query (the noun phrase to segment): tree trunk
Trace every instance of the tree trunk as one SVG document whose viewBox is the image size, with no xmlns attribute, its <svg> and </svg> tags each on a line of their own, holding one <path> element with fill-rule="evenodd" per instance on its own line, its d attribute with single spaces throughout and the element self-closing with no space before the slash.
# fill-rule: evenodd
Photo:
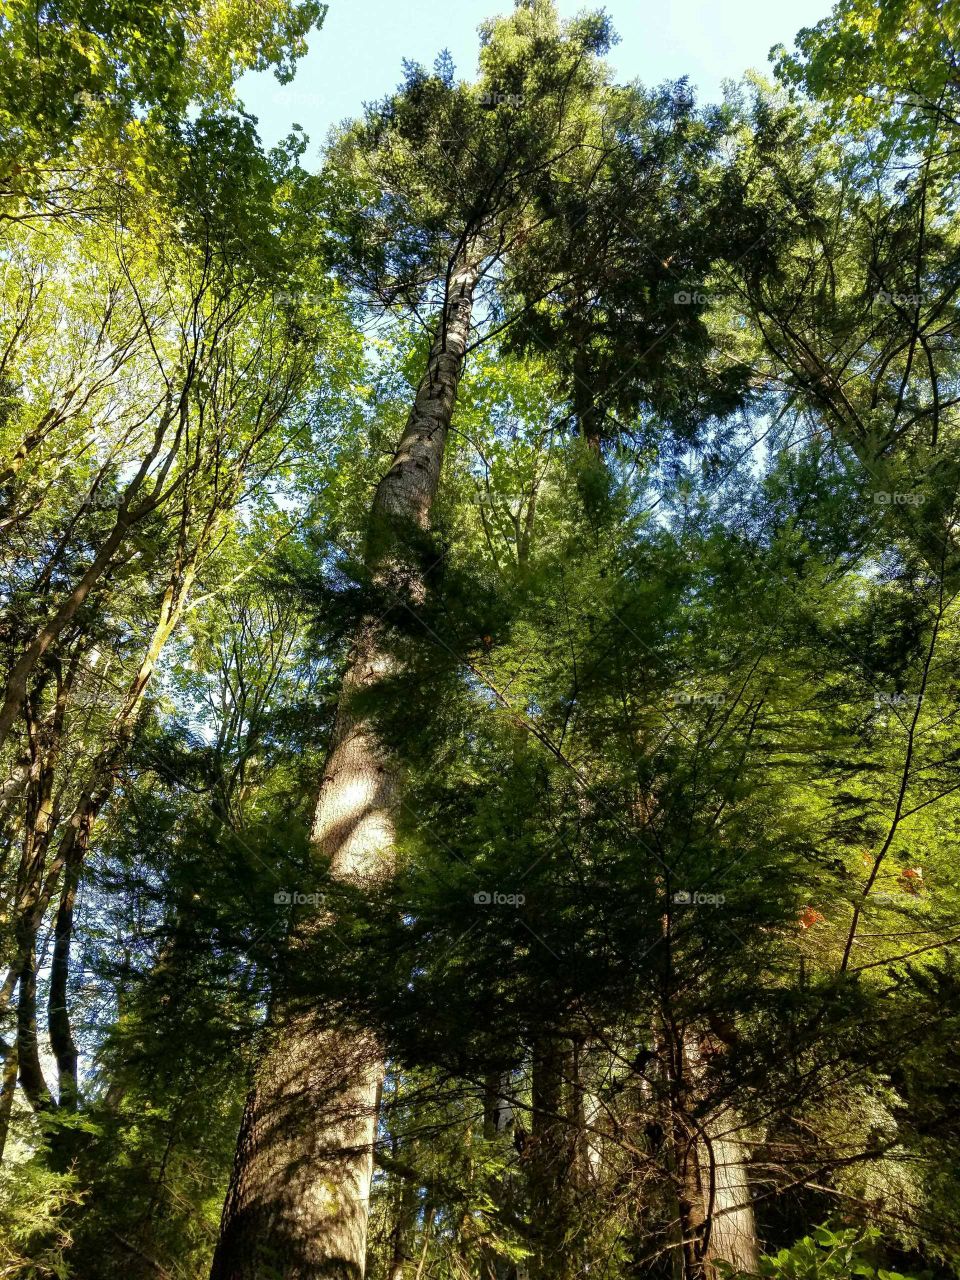
<svg viewBox="0 0 960 1280">
<path fill-rule="evenodd" d="M 531 1225 L 535 1247 L 530 1263 L 530 1273 L 534 1280 L 568 1280 L 580 1271 L 582 1265 L 576 1238 L 579 1224 L 576 1213 L 576 1171 L 578 1138 L 574 1110 L 576 1104 L 572 1080 L 573 1052 L 570 1040 L 554 1035 L 542 1039 L 534 1046 L 532 1070 L 532 1143 L 529 1171 Z"/>
<path fill-rule="evenodd" d="M 17 913 L 29 915 L 28 935 L 37 931 L 56 891 L 61 871 L 79 858 L 80 872 L 94 822 L 111 796 L 118 771 L 134 733 L 140 706 L 161 652 L 180 619 L 196 574 L 199 546 L 184 566 L 177 566 L 163 597 L 158 622 L 136 673 L 111 724 L 107 742 L 90 769 L 89 777 L 59 838 L 56 855 L 44 873 L 47 845 L 52 829 L 49 797 L 31 807 L 32 794 L 28 794 L 25 840 L 17 899 Z M 58 679 L 57 707 L 51 733 L 53 745 L 44 761 L 33 790 L 43 785 L 47 793 L 51 785 L 62 731 L 66 703 L 80 655 L 79 649 L 73 657 L 66 682 Z M 0 1014 L 6 1008 L 26 955 L 20 948 L 0 989 Z"/>
<path fill-rule="evenodd" d="M 7 1141 L 14 1102 L 18 1073 L 17 1045 L 15 1041 L 10 1045 L 6 1046 L 0 1088 L 0 1163 L 2 1163 Z"/>
<path fill-rule="evenodd" d="M 58 1083 L 58 1107 L 70 1111 L 76 1111 L 78 1099 L 78 1053 L 72 1034 L 68 1000 L 69 974 L 75 900 L 80 881 L 83 859 L 89 839 L 91 821 L 87 822 L 83 839 L 77 842 L 74 852 L 65 868 L 62 889 L 54 929 L 54 943 L 48 993 L 48 1030 L 50 1043 L 57 1063 Z"/>
<path fill-rule="evenodd" d="M 708 1172 L 712 1169 L 713 1202 L 710 1214 L 710 1230 L 706 1251 L 708 1277 L 716 1274 L 712 1265 L 717 1259 L 727 1261 L 742 1271 L 755 1272 L 759 1264 L 759 1250 L 744 1153 L 744 1145 L 737 1115 L 729 1108 L 721 1117 L 714 1117 L 707 1126 L 707 1143 L 703 1144 L 700 1162 Z"/>
<path fill-rule="evenodd" d="M 264 1280 L 277 1274 L 288 1280 L 360 1280 L 365 1269 L 366 1235 L 381 1068 L 381 1052 L 373 1037 L 362 1032 L 327 1027 L 279 995 L 273 1013 L 274 1028 L 247 1103 L 211 1275 L 213 1280 Z M 415 603 L 423 594 L 416 568 L 402 550 L 403 527 L 424 530 L 428 525 L 468 342 L 476 266 L 469 261 L 450 274 L 437 334 L 392 465 L 378 484 L 371 513 L 367 556 L 376 586 Z M 380 745 L 372 721 L 356 712 L 356 695 L 378 683 L 393 667 L 376 618 L 362 625 L 346 673 L 316 811 L 312 842 L 337 878 L 360 883 L 377 881 L 392 870 L 397 775 Z M 310 922 L 298 922 L 309 933 Z"/>
<path fill-rule="evenodd" d="M 703 1041 L 696 1033 L 688 1032 L 679 1039 L 677 1058 L 680 1076 L 674 1094 L 674 1137 L 684 1280 L 718 1280 L 714 1262 L 724 1260 L 746 1271 L 756 1271 L 760 1258 L 745 1158 L 742 1123 L 732 1107 L 712 1109 L 705 1120 L 697 1120 L 698 1098 L 703 1088 Z"/>
<path fill-rule="evenodd" d="M 704 1226 L 704 1189 L 700 1177 L 701 1169 L 698 1161 L 696 1140 L 680 1109 L 673 1111 L 671 1136 L 673 1156 L 672 1162 L 677 1204 L 678 1242 L 674 1257 L 674 1275 L 680 1280 L 705 1280 L 706 1271 L 702 1249 L 702 1238 Z"/>
<path fill-rule="evenodd" d="M 408 1264 L 413 1261 L 413 1251 L 418 1204 L 418 1187 L 414 1179 L 400 1175 L 391 1236 L 390 1260 L 388 1265 L 387 1280 L 403 1280 L 408 1273 Z M 416 1139 L 410 1145 L 414 1154 L 416 1149 Z"/>
<path fill-rule="evenodd" d="M 26 956 L 19 975 L 19 990 L 17 1012 L 17 1055 L 19 1066 L 19 1082 L 34 1111 L 47 1112 L 53 1108 L 53 1102 L 43 1074 L 39 1053 L 36 995 L 37 973 L 36 939 L 32 936 L 26 949 Z"/>
</svg>

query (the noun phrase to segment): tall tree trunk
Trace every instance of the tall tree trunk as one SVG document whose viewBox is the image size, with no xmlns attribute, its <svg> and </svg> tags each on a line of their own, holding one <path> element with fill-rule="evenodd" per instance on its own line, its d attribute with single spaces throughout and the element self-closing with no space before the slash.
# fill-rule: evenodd
<svg viewBox="0 0 960 1280">
<path fill-rule="evenodd" d="M 704 1280 L 705 1269 L 702 1257 L 703 1201 L 697 1158 L 696 1130 L 691 1126 L 687 1113 L 690 1106 L 690 1071 L 683 1032 L 667 1011 L 662 1020 L 654 1023 L 654 1040 L 661 1076 L 662 1098 L 664 1181 L 670 1203 L 669 1234 L 671 1238 L 672 1280 Z"/>
<path fill-rule="evenodd" d="M 99 755 L 62 834 L 51 866 L 45 867 L 51 824 L 50 786 L 62 732 L 67 699 L 83 649 L 75 651 L 65 680 L 58 675 L 58 695 L 49 733 L 52 744 L 31 790 L 39 794 L 28 807 L 20 891 L 17 896 L 16 955 L 0 991 L 1 1013 L 18 985 L 18 1033 L 7 1063 L 18 1064 L 25 1095 L 35 1110 L 75 1110 L 78 1102 L 77 1055 L 67 1001 L 74 904 L 95 820 L 111 795 L 119 767 L 131 739 L 142 700 L 163 648 L 178 623 L 195 578 L 198 551 L 176 567 L 162 601 L 158 622 L 140 664 L 112 724 L 110 741 Z M 55 926 L 47 1011 L 49 1039 L 57 1065 L 58 1083 L 56 1104 L 44 1079 L 37 1044 L 35 938 L 55 892 L 62 872 L 63 880 Z M 81 1131 L 62 1125 L 52 1131 L 51 1145 L 54 1168 L 67 1169 L 74 1154 Z M 0 1106 L 8 1105 L 3 1093 Z"/>
<path fill-rule="evenodd" d="M 54 929 L 54 943 L 48 993 L 48 1028 L 50 1043 L 56 1060 L 58 1077 L 58 1107 L 74 1112 L 78 1101 L 78 1055 L 72 1032 L 68 1001 L 69 974 L 75 900 L 80 881 L 83 861 L 89 841 L 92 818 L 90 814 L 85 824 L 81 837 L 76 843 L 64 871 L 64 877 Z"/>
<path fill-rule="evenodd" d="M 704 1206 L 710 1209 L 710 1231 L 705 1254 L 708 1276 L 716 1275 L 712 1263 L 723 1259 L 742 1271 L 755 1272 L 759 1264 L 759 1251 L 745 1158 L 743 1137 L 736 1114 L 729 1108 L 721 1116 L 712 1118 L 707 1127 L 707 1138 L 700 1151 L 700 1164 L 707 1169 L 708 1177 L 701 1180 L 709 1187 L 712 1181 L 713 1193 L 712 1206 Z"/>
<path fill-rule="evenodd" d="M 576 1237 L 579 1225 L 576 1214 L 576 1176 L 578 1133 L 575 1113 L 577 1102 L 573 1076 L 574 1053 L 570 1040 L 554 1035 L 544 1037 L 534 1045 L 532 1069 L 532 1147 L 528 1166 L 529 1176 L 531 1224 L 535 1250 L 530 1262 L 530 1273 L 534 1280 L 571 1280 L 582 1268 Z"/>
<path fill-rule="evenodd" d="M 78 859 L 81 870 L 93 824 L 112 794 L 118 772 L 134 733 L 139 709 L 162 650 L 179 621 L 194 582 L 200 545 L 183 564 L 177 564 L 164 595 L 156 625 L 141 662 L 108 731 L 108 740 L 90 768 L 88 780 L 62 830 L 51 866 L 45 867 L 47 845 L 51 832 L 50 800 L 31 805 L 32 793 L 28 794 L 26 830 L 16 907 L 17 913 L 30 916 L 27 937 L 36 932 L 56 892 L 63 870 Z M 66 682 L 58 681 L 57 713 L 50 733 L 58 751 L 66 702 L 81 654 L 78 648 L 71 663 Z M 0 1014 L 7 1006 L 26 956 L 20 948 L 0 989 Z M 52 747 L 35 788 L 42 782 L 49 790 L 56 758 Z"/>
<path fill-rule="evenodd" d="M 744 1271 L 755 1271 L 759 1264 L 759 1251 L 747 1169 L 744 1127 L 735 1108 L 728 1104 L 713 1106 L 700 1126 L 695 1150 L 692 1154 L 696 1164 L 701 1200 L 700 1215 L 703 1225 L 702 1255 L 708 1280 L 714 1280 L 717 1274 L 713 1264 L 718 1260 L 728 1261 Z M 722 1043 L 711 1035 L 694 1033 L 685 1036 L 685 1049 L 693 1095 L 700 1093 L 703 1087 L 705 1049 L 710 1046 L 717 1052 L 722 1052 Z M 718 1025 L 710 1020 L 711 1029 Z"/>
<path fill-rule="evenodd" d="M 58 684 L 57 709 L 49 742 L 41 741 L 36 730 L 36 707 L 27 703 L 27 726 L 40 766 L 28 794 L 23 848 L 16 892 L 14 930 L 16 958 L 12 967 L 13 984 L 8 980 L 11 994 L 15 984 L 18 990 L 16 1056 L 19 1069 L 19 1082 L 34 1111 L 48 1111 L 54 1105 L 42 1071 L 38 1039 L 36 990 L 37 984 L 37 936 L 39 921 L 31 907 L 42 882 L 48 842 L 54 819 L 53 781 L 61 742 L 69 681 L 63 680 L 58 664 Z"/>
<path fill-rule="evenodd" d="M 26 949 L 26 956 L 19 977 L 19 988 L 17 1012 L 17 1054 L 19 1065 L 19 1082 L 33 1109 L 38 1112 L 50 1111 L 53 1107 L 53 1101 L 44 1077 L 40 1060 L 36 1012 L 37 1008 L 36 995 L 37 971 L 36 938 L 32 936 Z"/>
<path fill-rule="evenodd" d="M 278 1274 L 289 1280 L 359 1280 L 364 1275 L 367 1222 L 381 1070 L 380 1048 L 370 1034 L 329 1026 L 279 994 L 273 1013 L 273 1027 L 245 1110 L 211 1280 L 263 1280 Z M 403 553 L 403 529 L 427 529 L 469 338 L 476 265 L 467 258 L 450 273 L 438 327 L 423 376 L 391 466 L 378 485 L 370 517 L 367 560 L 377 586 L 415 602 L 422 592 L 415 567 Z M 361 627 L 346 673 L 317 806 L 312 841 L 335 877 L 359 883 L 372 883 L 392 870 L 397 777 L 369 719 L 356 711 L 356 695 L 376 685 L 393 667 L 377 620 L 371 618 Z M 309 921 L 298 924 L 308 934 Z"/>
<path fill-rule="evenodd" d="M 747 1271 L 756 1271 L 760 1259 L 745 1157 L 742 1124 L 733 1108 L 713 1109 L 704 1121 L 696 1118 L 703 1086 L 703 1039 L 695 1033 L 688 1032 L 676 1038 L 671 1085 L 675 1170 L 682 1246 L 680 1252 L 684 1280 L 717 1280 L 716 1261 L 725 1260 Z"/>
<path fill-rule="evenodd" d="M 695 1135 L 691 1131 L 680 1108 L 672 1111 L 672 1127 L 670 1136 L 672 1156 L 672 1168 L 676 1197 L 678 1238 L 674 1258 L 674 1276 L 679 1280 L 705 1280 L 705 1267 L 701 1245 L 704 1222 L 704 1190 L 701 1182 Z"/>
<path fill-rule="evenodd" d="M 8 1137 L 18 1076 L 18 1061 L 16 1040 L 11 1044 L 6 1046 L 0 1088 L 0 1163 L 2 1163 Z"/>
<path fill-rule="evenodd" d="M 60 659 L 54 656 L 50 664 L 56 675 L 57 691 L 54 706 L 46 717 L 39 717 L 40 688 L 35 689 L 25 708 L 25 719 L 31 762 L 22 822 L 22 843 L 11 908 L 14 956 L 0 990 L 0 1017 L 4 1014 L 28 961 L 28 953 L 34 946 L 42 915 L 35 914 L 36 903 L 42 895 L 48 845 L 55 825 L 57 805 L 54 798 L 54 782 L 61 749 L 67 703 L 81 654 L 78 648 L 64 673 Z"/>
</svg>

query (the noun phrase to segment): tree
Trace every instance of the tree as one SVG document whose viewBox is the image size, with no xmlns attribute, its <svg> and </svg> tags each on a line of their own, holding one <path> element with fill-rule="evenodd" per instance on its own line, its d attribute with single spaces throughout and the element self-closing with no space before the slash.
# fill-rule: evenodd
<svg viewBox="0 0 960 1280">
<path fill-rule="evenodd" d="M 416 536 L 427 530 L 471 329 L 474 292 L 523 223 L 540 213 L 528 186 L 582 144 L 582 97 L 595 82 L 591 59 L 606 38 L 602 22 L 582 22 L 563 36 L 548 5 L 519 5 L 515 18 L 489 30 L 487 62 L 530 96 L 531 110 L 515 119 L 509 112 L 486 113 L 478 91 L 455 85 L 444 66 L 431 79 L 420 67 L 410 67 L 405 91 L 369 119 L 361 135 L 363 167 L 380 162 L 396 179 L 354 233 L 374 269 L 388 272 L 387 289 L 407 288 L 411 274 L 440 279 L 439 313 L 423 375 L 390 468 L 379 481 L 371 508 L 365 567 L 381 605 L 362 622 L 347 660 L 343 692 L 313 829 L 314 842 L 336 879 L 372 882 L 390 871 L 398 782 L 368 716 L 357 712 L 357 702 L 394 670 L 380 619 L 385 608 L 418 606 L 424 590 Z M 244 1118 L 213 1276 L 261 1275 L 280 1265 L 289 1275 L 317 1272 L 362 1275 L 379 1083 L 378 1049 L 367 1035 L 323 1026 L 310 1011 L 283 1012 L 275 1005 L 271 1040 Z M 437 131 L 469 120 L 477 134 L 461 132 L 461 155 L 448 159 Z M 397 242 L 375 239 L 369 247 L 370 223 L 398 227 Z M 429 236 L 407 252 L 407 239 L 425 221 Z M 442 179 L 438 185 L 423 150 L 432 145 Z M 317 1121 L 314 1128 L 302 1125 L 304 1098 Z M 348 135 L 342 144 L 349 158 L 358 155 L 357 141 Z M 471 180 L 466 182 L 457 160 L 462 160 Z"/>
<path fill-rule="evenodd" d="M 779 63 L 788 93 L 753 82 L 704 111 L 681 81 L 656 90 L 614 85 L 601 57 L 613 34 L 602 15 L 563 24 L 545 0 L 521 0 L 511 17 L 483 24 L 478 83 L 461 83 L 445 53 L 333 137 L 317 174 L 306 173 L 300 132 L 266 155 L 231 93 L 234 71 L 261 58 L 287 68 L 306 30 L 307 6 L 145 13 L 139 41 L 121 10 L 43 9 L 39 67 L 24 12 L 11 10 L 2 53 L 23 163 L 4 199 L 0 357 L 0 627 L 6 640 L 0 746 L 0 1271 L 115 1276 L 370 1276 L 372 1280 L 567 1280 L 581 1274 L 703 1280 L 815 1273 L 946 1280 L 957 1273 L 957 746 L 955 244 L 950 20 L 894 4 L 908 31 L 846 2 Z"/>
<path fill-rule="evenodd" d="M 141 148 L 144 138 L 185 116 L 190 104 L 216 109 L 235 104 L 234 80 L 246 69 L 274 67 L 280 81 L 291 79 L 296 59 L 305 52 L 307 32 L 324 17 L 325 6 L 314 0 L 274 0 L 259 6 L 195 4 L 176 7 L 164 4 L 92 4 L 87 0 L 64 0 L 39 7 L 21 0 L 5 4 L 0 59 L 0 137 L 0 197 L 3 219 L 25 220 L 76 215 L 87 216 L 102 209 L 104 175 L 123 181 L 149 179 Z"/>
</svg>

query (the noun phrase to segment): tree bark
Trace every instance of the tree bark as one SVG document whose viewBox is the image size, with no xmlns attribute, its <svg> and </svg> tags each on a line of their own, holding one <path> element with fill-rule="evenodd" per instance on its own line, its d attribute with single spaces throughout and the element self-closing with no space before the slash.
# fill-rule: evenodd
<svg viewBox="0 0 960 1280">
<path fill-rule="evenodd" d="M 16 1042 L 6 1046 L 0 1088 L 0 1163 L 2 1163 L 8 1137 L 18 1075 L 18 1063 Z"/>
<path fill-rule="evenodd" d="M 19 1082 L 34 1111 L 41 1112 L 50 1111 L 53 1107 L 53 1100 L 44 1078 L 40 1060 L 37 1027 L 36 991 L 37 971 L 36 941 L 34 936 L 26 949 L 26 957 L 20 972 L 17 1014 L 17 1055 L 19 1066 Z"/>
<path fill-rule="evenodd" d="M 72 1032 L 68 1001 L 69 972 L 75 901 L 80 881 L 83 859 L 89 839 L 92 816 L 87 821 L 83 839 L 77 842 L 74 852 L 65 868 L 63 884 L 54 929 L 54 941 L 48 995 L 48 1028 L 50 1044 L 57 1064 L 58 1084 L 58 1107 L 71 1111 L 76 1110 L 78 1098 L 78 1054 Z"/>
<path fill-rule="evenodd" d="M 530 1273 L 534 1280 L 570 1280 L 582 1267 L 576 1236 L 579 1225 L 576 1214 L 576 1177 L 578 1134 L 576 1123 L 576 1092 L 573 1082 L 573 1050 L 570 1040 L 556 1035 L 543 1037 L 534 1045 L 532 1071 L 532 1143 L 529 1166 L 530 1210 L 534 1252 L 530 1260 Z"/>
<path fill-rule="evenodd" d="M 716 1261 L 725 1260 L 746 1271 L 756 1271 L 760 1258 L 744 1151 L 743 1126 L 733 1107 L 713 1108 L 705 1120 L 697 1120 L 698 1098 L 703 1088 L 703 1044 L 698 1034 L 689 1032 L 679 1039 L 677 1058 L 679 1077 L 672 1092 L 674 1140 L 684 1280 L 717 1280 Z"/>
<path fill-rule="evenodd" d="M 701 1146 L 700 1163 L 709 1175 L 701 1180 L 713 1189 L 712 1206 L 705 1206 L 705 1218 L 709 1209 L 710 1231 L 705 1254 L 709 1278 L 716 1274 L 713 1264 L 717 1259 L 729 1262 L 742 1271 L 755 1272 L 759 1264 L 759 1251 L 742 1137 L 738 1118 L 731 1108 L 721 1116 L 712 1118 L 708 1125 L 706 1142 Z"/>
<path fill-rule="evenodd" d="M 376 1039 L 362 1031 L 327 1027 L 280 996 L 274 1008 L 273 1028 L 246 1107 L 211 1274 L 212 1280 L 263 1280 L 278 1274 L 289 1280 L 361 1280 L 365 1267 L 367 1218 L 382 1066 Z M 376 586 L 414 604 L 423 594 L 416 567 L 403 552 L 403 528 L 427 529 L 467 348 L 477 267 L 467 254 L 449 275 L 438 327 L 407 423 L 390 467 L 377 486 L 370 518 L 367 559 Z M 377 619 L 366 620 L 354 645 L 344 682 L 316 810 L 312 843 L 335 877 L 363 885 L 391 874 L 398 781 L 395 768 L 381 747 L 372 721 L 356 710 L 356 695 L 373 687 L 393 668 Z M 309 921 L 299 925 L 308 935 Z"/>
</svg>

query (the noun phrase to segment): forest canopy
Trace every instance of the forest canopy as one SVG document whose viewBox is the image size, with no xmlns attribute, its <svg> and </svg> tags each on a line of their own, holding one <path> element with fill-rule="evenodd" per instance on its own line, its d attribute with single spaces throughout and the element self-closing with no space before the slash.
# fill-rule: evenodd
<svg viewBox="0 0 960 1280">
<path fill-rule="evenodd" d="M 618 36 L 603 10 L 563 19 L 552 0 L 523 0 L 480 27 L 472 79 L 440 47 L 432 68 L 397 55 L 400 84 L 333 130 L 319 152 L 299 126 L 268 150 L 237 84 L 250 69 L 291 81 L 309 40 L 329 40 L 317 0 L 2 0 L 0 35 L 0 1274 L 3 1280 L 471 1280 L 949 1280 L 960 1276 L 960 15 L 949 0 L 845 0 L 714 103 L 698 102 L 688 81 L 620 82 L 606 57 Z"/>
</svg>

